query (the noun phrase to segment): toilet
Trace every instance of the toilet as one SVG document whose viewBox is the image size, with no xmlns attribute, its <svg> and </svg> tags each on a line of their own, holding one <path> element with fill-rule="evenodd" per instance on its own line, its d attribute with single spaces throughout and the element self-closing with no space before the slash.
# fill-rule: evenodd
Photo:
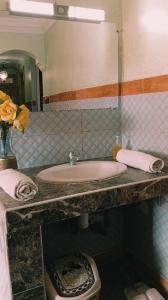
<svg viewBox="0 0 168 300">
<path fill-rule="evenodd" d="M 47 300 L 99 300 L 99 292 L 101 287 L 101 283 L 99 275 L 96 264 L 92 258 L 86 254 L 82 253 L 74 253 L 60 258 L 47 260 L 46 265 L 45 278 L 46 292 L 47 296 Z"/>
</svg>

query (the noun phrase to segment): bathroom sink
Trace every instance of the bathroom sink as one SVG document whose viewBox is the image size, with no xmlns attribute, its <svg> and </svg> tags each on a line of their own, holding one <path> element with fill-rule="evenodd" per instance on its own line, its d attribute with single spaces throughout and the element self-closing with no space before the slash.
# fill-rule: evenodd
<svg viewBox="0 0 168 300">
<path fill-rule="evenodd" d="M 50 168 L 44 170 L 37 174 L 37 178 L 45 182 L 58 183 L 67 183 L 84 182 L 98 180 L 105 179 L 117 176 L 126 171 L 127 167 L 123 164 L 118 162 L 104 161 L 82 161 L 84 162 L 79 162 L 75 165 L 65 164 L 54 166 Z"/>
</svg>

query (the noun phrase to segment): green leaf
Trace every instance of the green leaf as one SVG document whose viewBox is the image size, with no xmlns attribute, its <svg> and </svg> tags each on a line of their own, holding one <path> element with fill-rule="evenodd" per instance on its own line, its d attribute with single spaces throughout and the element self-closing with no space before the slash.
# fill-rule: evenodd
<svg viewBox="0 0 168 300">
<path fill-rule="evenodd" d="M 18 107 L 17 109 L 16 116 L 17 117 L 20 113 L 22 110 L 22 109 Z"/>
<path fill-rule="evenodd" d="M 0 99 L 0 104 L 3 104 L 4 102 L 4 100 Z"/>
</svg>

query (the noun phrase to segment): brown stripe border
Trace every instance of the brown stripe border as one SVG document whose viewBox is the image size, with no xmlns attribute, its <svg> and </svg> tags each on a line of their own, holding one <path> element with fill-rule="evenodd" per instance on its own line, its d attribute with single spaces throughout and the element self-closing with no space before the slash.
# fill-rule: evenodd
<svg viewBox="0 0 168 300">
<path fill-rule="evenodd" d="M 116 84 L 111 84 L 107 85 L 99 86 L 88 88 L 72 91 L 70 91 L 64 92 L 49 96 L 44 98 L 44 103 L 48 103 L 64 101 L 88 99 L 102 98 L 105 97 L 113 97 L 118 96 L 119 92 L 118 83 Z"/>
<path fill-rule="evenodd" d="M 168 90 L 168 75 L 162 75 L 160 76 L 152 77 L 143 79 L 125 82 L 124 81 L 121 85 L 121 94 L 122 96 L 133 95 L 148 93 L 167 92 Z"/>
<path fill-rule="evenodd" d="M 68 91 L 45 97 L 44 98 L 44 103 L 46 104 L 56 102 L 75 100 L 92 99 L 101 98 L 102 101 L 104 97 L 113 97 L 121 95 L 124 96 L 141 94 L 148 93 L 167 92 L 168 90 L 168 75 L 163 75 L 159 76 L 153 77 L 124 82 L 120 84 L 117 83 L 87 88 L 73 91 Z"/>
</svg>

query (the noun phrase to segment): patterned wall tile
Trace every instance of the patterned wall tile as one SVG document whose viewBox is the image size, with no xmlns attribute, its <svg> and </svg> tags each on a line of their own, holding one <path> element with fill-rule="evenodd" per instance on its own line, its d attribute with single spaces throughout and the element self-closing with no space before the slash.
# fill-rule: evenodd
<svg viewBox="0 0 168 300">
<path fill-rule="evenodd" d="M 138 150 L 146 152 L 153 153 L 157 154 L 166 158 L 168 151 L 168 145 L 165 140 L 168 140 L 168 131 L 162 133 L 158 131 L 158 133 L 152 129 L 151 131 L 140 129 L 138 130 L 132 130 L 131 133 L 129 132 L 123 135 L 122 136 L 122 141 L 124 148 L 127 144 L 129 139 L 130 139 L 130 144 L 133 150 Z"/>
<path fill-rule="evenodd" d="M 85 131 L 89 131 L 95 129 L 99 130 L 102 129 L 108 130 L 115 128 L 119 128 L 120 126 L 120 114 L 119 109 L 105 109 L 103 110 L 86 110 L 82 111 L 82 130 Z"/>
<path fill-rule="evenodd" d="M 134 130 L 138 130 L 140 128 L 145 129 L 149 129 L 149 130 L 153 129 L 157 131 L 160 130 L 160 132 L 167 131 L 168 129 L 168 121 L 167 123 L 168 115 L 168 94 L 159 93 L 156 95 L 150 94 L 146 94 L 134 96 L 123 97 L 122 106 L 122 123 L 123 131 L 134 128 Z"/>
<path fill-rule="evenodd" d="M 113 130 L 104 130 L 100 131 L 95 130 L 83 133 L 83 151 L 84 159 L 94 158 L 111 156 L 112 150 L 112 148 L 115 142 L 115 136 L 119 134 L 119 130 L 114 128 Z"/>
<path fill-rule="evenodd" d="M 91 158 L 111 155 L 111 149 L 114 143 L 114 136 L 120 134 L 120 109 L 96 109 L 92 110 L 58 111 L 31 113 L 30 125 L 23 135 L 14 130 L 14 149 L 18 158 L 19 166 L 23 168 L 37 165 L 67 161 L 67 153 L 72 150 L 78 151 L 81 158 Z M 159 93 L 155 94 L 147 94 L 122 97 L 122 138 L 123 146 L 126 146 L 129 137 L 132 148 L 149 152 L 153 152 L 167 156 L 168 150 L 168 143 L 166 142 L 168 138 L 168 93 Z M 57 153 L 57 160 L 54 159 Z M 62 137 L 61 133 L 66 133 Z"/>
<path fill-rule="evenodd" d="M 45 134 L 37 136 L 13 138 L 13 148 L 17 158 L 19 168 L 24 168 L 37 166 L 58 163 L 62 163 L 68 160 L 68 153 L 74 149 L 80 155 L 82 151 L 82 137 L 80 133 L 65 133 L 61 132 L 56 135 L 47 135 Z"/>
<path fill-rule="evenodd" d="M 81 159 L 87 158 L 88 159 L 95 157 L 101 157 L 111 155 L 111 150 L 115 135 L 119 134 L 120 130 L 120 112 L 117 108 L 116 110 L 110 109 L 85 110 L 85 111 L 78 110 L 72 111 L 56 111 L 32 113 L 30 116 L 30 124 L 24 134 L 23 134 L 13 129 L 13 139 L 12 137 L 13 149 L 17 158 L 19 168 L 24 168 L 50 164 L 59 163 L 63 163 L 68 161 L 68 155 L 70 151 L 75 151 Z"/>
<path fill-rule="evenodd" d="M 132 96 L 127 96 L 122 98 L 122 137 L 123 147 L 127 144 L 128 139 L 130 139 L 132 149 L 153 152 L 166 156 L 168 152 L 168 142 L 167 144 L 168 136 L 168 93 L 158 93 L 154 94 L 147 94 Z"/>
<path fill-rule="evenodd" d="M 25 132 L 24 136 L 40 135 L 45 133 L 46 134 L 52 134 L 62 132 L 79 132 L 81 129 L 81 123 L 82 125 L 81 116 L 81 112 L 79 111 L 61 111 L 57 112 L 43 112 L 31 113 L 30 116 L 30 120 L 29 125 Z M 14 130 L 13 134 L 14 138 L 16 136 L 21 136 L 23 135 L 16 130 Z"/>
</svg>

